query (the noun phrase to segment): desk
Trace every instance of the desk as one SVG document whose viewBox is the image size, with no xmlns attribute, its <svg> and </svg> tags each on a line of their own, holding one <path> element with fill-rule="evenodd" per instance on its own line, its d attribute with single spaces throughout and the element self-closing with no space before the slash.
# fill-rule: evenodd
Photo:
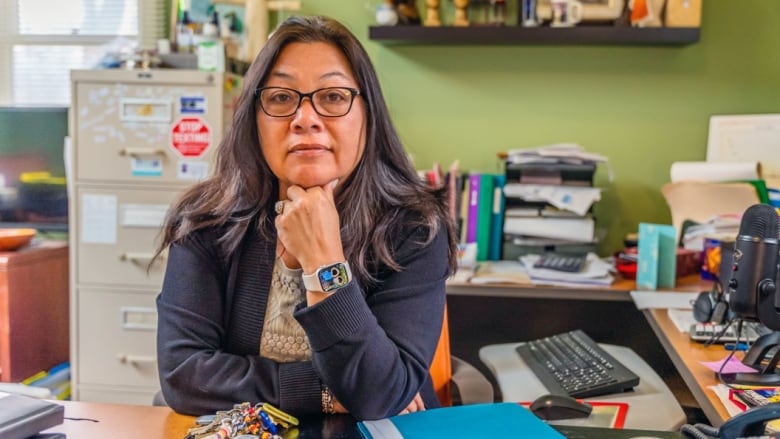
<svg viewBox="0 0 780 439">
<path fill-rule="evenodd" d="M 459 296 L 505 297 L 522 298 L 565 299 L 627 302 L 631 302 L 630 291 L 638 289 L 634 280 L 619 278 L 611 285 L 604 287 L 597 286 L 587 287 L 569 287 L 511 284 L 482 284 L 460 283 L 448 283 L 446 289 L 448 295 Z M 699 274 L 678 279 L 674 291 L 681 291 L 695 292 L 711 289 L 712 281 L 702 281 Z"/>
<path fill-rule="evenodd" d="M 715 394 L 706 387 L 718 384 L 718 380 L 713 372 L 698 363 L 702 361 L 716 361 L 722 359 L 727 353 L 719 344 L 706 347 L 701 343 L 691 341 L 686 333 L 681 333 L 668 316 L 667 309 L 647 309 L 642 311 L 681 376 L 704 413 L 713 426 L 719 426 L 730 417 L 726 409 Z"/>
<path fill-rule="evenodd" d="M 42 433 L 64 433 L 68 439 L 84 439 L 100 438 L 123 439 L 183 439 L 189 427 L 194 426 L 194 417 L 177 414 L 167 407 L 156 407 L 63 401 L 59 401 L 65 408 L 65 417 L 90 419 L 98 421 L 66 419 L 62 425 L 45 431 Z M 297 439 L 362 439 L 353 418 L 347 415 L 301 418 L 301 426 L 297 435 Z M 581 439 L 622 439 L 638 437 L 657 438 L 681 438 L 681 435 L 669 432 L 660 432 L 652 434 L 637 431 L 593 429 L 582 427 L 556 426 L 554 427 L 567 437 Z"/>
<path fill-rule="evenodd" d="M 580 328 L 597 342 L 629 347 L 648 363 L 665 380 L 671 380 L 669 386 L 684 406 L 695 401 L 647 321 L 631 300 L 630 291 L 636 289 L 635 281 L 620 279 L 609 287 L 576 288 L 499 284 L 482 285 L 466 284 L 447 284 L 447 292 L 451 353 L 478 368 L 494 385 L 495 394 L 500 397 L 500 390 L 490 371 L 480 360 L 478 352 L 484 345 L 511 343 L 539 338 Z M 677 289 L 697 292 L 711 288 L 711 282 L 701 280 L 699 275 L 678 279 Z"/>
<path fill-rule="evenodd" d="M 657 374 L 638 355 L 628 348 L 610 345 L 598 344 L 608 353 L 640 377 L 640 382 L 633 392 L 629 392 L 586 398 L 595 401 L 627 402 L 629 406 L 625 424 L 625 428 L 646 429 L 677 430 L 686 420 L 685 414 L 672 393 Z M 501 388 L 505 401 L 532 401 L 536 398 L 549 392 L 515 350 L 519 343 L 483 346 L 479 353 L 481 359 L 491 369 Z"/>
<path fill-rule="evenodd" d="M 62 425 L 44 431 L 47 433 L 64 433 L 68 439 L 74 438 L 153 439 L 183 439 L 189 427 L 194 426 L 194 417 L 177 414 L 167 407 L 142 406 L 66 401 L 56 401 L 65 407 L 64 415 L 66 419 Z"/>
</svg>

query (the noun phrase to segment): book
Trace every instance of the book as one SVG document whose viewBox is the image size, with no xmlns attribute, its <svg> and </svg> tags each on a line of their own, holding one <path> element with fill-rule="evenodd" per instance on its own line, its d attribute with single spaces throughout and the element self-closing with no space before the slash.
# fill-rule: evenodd
<svg viewBox="0 0 780 439">
<path fill-rule="evenodd" d="M 588 216 L 581 217 L 561 218 L 553 217 L 506 217 L 504 221 L 504 228 L 503 230 L 505 234 L 530 236 L 558 239 L 581 242 L 592 242 L 595 236 L 595 223 L 592 217 Z"/>
<path fill-rule="evenodd" d="M 498 403 L 474 404 L 432 409 L 378 420 L 358 422 L 358 428 L 362 436 L 366 439 L 427 439 L 465 437 L 490 437 L 501 438 L 524 437 L 539 439 L 564 439 L 564 436 L 519 404 L 510 402 Z"/>
<path fill-rule="evenodd" d="M 46 429 L 62 424 L 64 420 L 64 407 L 58 404 L 25 396 L 0 392 L 0 437 L 7 439 L 24 439 L 34 435 Z"/>
</svg>

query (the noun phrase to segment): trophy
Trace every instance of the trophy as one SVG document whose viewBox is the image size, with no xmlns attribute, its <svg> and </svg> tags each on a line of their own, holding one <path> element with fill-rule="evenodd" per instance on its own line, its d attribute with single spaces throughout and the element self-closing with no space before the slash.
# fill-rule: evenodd
<svg viewBox="0 0 780 439">
<path fill-rule="evenodd" d="M 439 11 L 440 1 L 438 0 L 426 0 L 426 18 L 424 22 L 425 26 L 441 26 Z"/>
<path fill-rule="evenodd" d="M 455 26 L 468 26 L 469 22 L 467 16 L 467 8 L 470 0 L 453 0 L 456 7 L 455 18 L 453 24 Z"/>
</svg>

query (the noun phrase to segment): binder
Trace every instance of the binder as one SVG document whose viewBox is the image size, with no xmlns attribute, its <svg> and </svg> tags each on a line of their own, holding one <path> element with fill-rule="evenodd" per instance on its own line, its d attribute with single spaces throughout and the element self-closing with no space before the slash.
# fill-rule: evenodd
<svg viewBox="0 0 780 439">
<path fill-rule="evenodd" d="M 46 429 L 62 424 L 64 420 L 64 407 L 58 404 L 25 396 L 0 392 L 0 437 L 6 439 L 24 439 L 34 435 Z"/>
<path fill-rule="evenodd" d="M 480 186 L 481 179 L 479 173 L 470 173 L 468 179 L 468 191 L 467 224 L 465 243 L 477 242 L 478 218 L 479 213 L 478 202 L 479 202 Z"/>
<path fill-rule="evenodd" d="M 494 175 L 494 186 L 492 207 L 489 244 L 488 253 L 488 260 L 498 261 L 502 259 L 503 230 L 503 226 L 505 207 L 503 189 L 506 179 L 506 175 Z"/>
<path fill-rule="evenodd" d="M 479 192 L 477 202 L 477 220 L 476 225 L 477 261 L 484 261 L 489 259 L 489 248 L 491 244 L 491 231 L 493 211 L 494 185 L 494 175 L 481 173 L 479 176 Z"/>
</svg>

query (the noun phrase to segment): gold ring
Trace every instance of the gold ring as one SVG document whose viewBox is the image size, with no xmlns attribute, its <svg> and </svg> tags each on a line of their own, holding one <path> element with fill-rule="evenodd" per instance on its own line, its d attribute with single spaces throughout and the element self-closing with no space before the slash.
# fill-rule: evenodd
<svg viewBox="0 0 780 439">
<path fill-rule="evenodd" d="M 281 215 L 283 213 L 284 209 L 284 201 L 277 201 L 274 208 L 275 212 L 277 215 Z"/>
</svg>

